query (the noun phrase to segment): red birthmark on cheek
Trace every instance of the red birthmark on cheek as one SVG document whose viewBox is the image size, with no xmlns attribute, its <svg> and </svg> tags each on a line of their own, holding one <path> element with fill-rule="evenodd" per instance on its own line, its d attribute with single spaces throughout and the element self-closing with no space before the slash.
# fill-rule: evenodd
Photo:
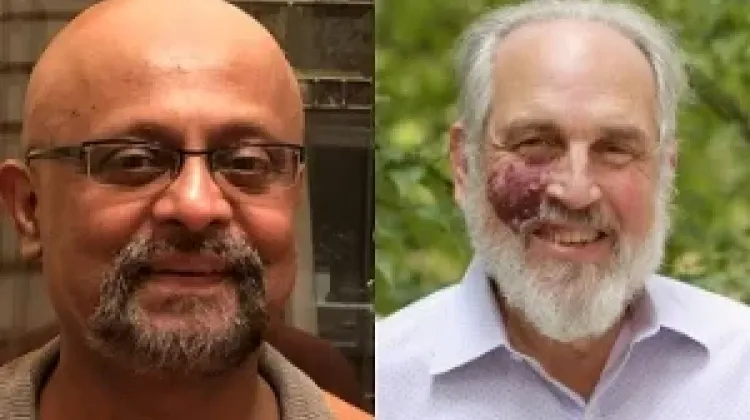
<svg viewBox="0 0 750 420">
<path fill-rule="evenodd" d="M 496 216 L 518 234 L 523 223 L 539 216 L 539 214 L 548 171 L 545 167 L 531 166 L 521 163 L 513 163 L 491 171 L 487 184 L 488 192 L 488 198 L 495 212 Z"/>
</svg>

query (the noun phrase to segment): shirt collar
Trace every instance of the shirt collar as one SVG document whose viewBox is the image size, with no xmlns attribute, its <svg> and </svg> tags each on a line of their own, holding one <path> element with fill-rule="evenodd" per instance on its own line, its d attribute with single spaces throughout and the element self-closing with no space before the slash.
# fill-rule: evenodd
<svg viewBox="0 0 750 420">
<path fill-rule="evenodd" d="M 456 285 L 447 309 L 445 324 L 438 329 L 445 332 L 436 336 L 430 366 L 430 374 L 439 375 L 469 363 L 496 349 L 509 347 L 507 335 L 502 316 L 485 271 L 481 261 L 475 257 L 471 262 L 461 282 Z M 706 349 L 710 349 L 710 324 L 699 318 L 700 311 L 694 310 L 696 303 L 690 302 L 684 293 L 673 293 L 667 283 L 675 281 L 658 276 L 654 276 L 647 281 L 645 292 L 632 307 L 632 317 L 629 325 L 633 342 L 642 341 L 662 333 L 664 329 L 675 332 Z"/>
<path fill-rule="evenodd" d="M 446 333 L 435 337 L 436 341 L 433 345 L 434 351 L 430 366 L 430 372 L 434 375 L 441 374 L 466 364 L 484 355 L 497 348 L 507 346 L 507 337 L 501 313 L 498 307 L 484 269 L 480 260 L 475 257 L 470 264 L 463 279 L 455 288 L 447 309 L 446 326 L 441 328 Z"/>
<path fill-rule="evenodd" d="M 667 330 L 678 334 L 709 352 L 714 348 L 717 329 L 715 325 L 707 320 L 703 291 L 693 289 L 693 287 L 655 274 L 647 282 L 644 296 L 640 300 L 640 307 L 636 313 L 640 318 L 640 324 L 647 324 L 648 328 L 638 328 L 642 331 L 651 331 L 653 336 L 659 331 Z M 644 339 L 646 334 L 640 334 Z"/>
</svg>

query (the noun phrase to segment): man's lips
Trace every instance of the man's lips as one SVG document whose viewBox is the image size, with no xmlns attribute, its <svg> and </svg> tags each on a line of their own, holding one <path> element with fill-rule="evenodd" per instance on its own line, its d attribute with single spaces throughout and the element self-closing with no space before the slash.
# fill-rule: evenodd
<svg viewBox="0 0 750 420">
<path fill-rule="evenodd" d="M 226 262 L 217 256 L 205 255 L 175 254 L 154 257 L 148 267 L 148 273 L 157 280 L 170 280 L 178 283 L 183 282 L 189 282 L 198 280 L 211 281 L 215 281 L 224 279 L 231 275 L 229 268 Z"/>
<path fill-rule="evenodd" d="M 156 276 L 168 276 L 187 277 L 185 278 L 194 277 L 223 277 L 229 274 L 227 271 L 198 271 L 192 270 L 170 269 L 161 269 L 157 270 L 149 270 L 149 274 Z"/>
<path fill-rule="evenodd" d="M 572 246 L 589 244 L 603 239 L 606 237 L 611 236 L 612 232 L 610 229 L 602 229 L 586 225 L 567 224 L 555 223 L 540 223 L 530 232 L 535 236 L 541 239 L 559 244 Z"/>
<path fill-rule="evenodd" d="M 150 268 L 155 271 L 196 272 L 202 272 L 206 273 L 219 272 L 227 271 L 227 265 L 226 261 L 218 256 L 202 254 L 170 254 L 168 255 L 157 255 L 151 259 Z"/>
<path fill-rule="evenodd" d="M 610 229 L 598 229 L 587 225 L 564 223 L 540 223 L 528 231 L 528 244 L 533 253 L 539 255 L 567 261 L 575 261 L 583 263 L 592 263 L 601 262 L 611 257 L 614 247 L 614 231 Z"/>
</svg>

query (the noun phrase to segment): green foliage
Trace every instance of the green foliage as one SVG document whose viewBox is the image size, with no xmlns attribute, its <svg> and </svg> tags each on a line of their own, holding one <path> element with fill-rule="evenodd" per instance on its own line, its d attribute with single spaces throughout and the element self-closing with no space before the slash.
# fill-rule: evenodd
<svg viewBox="0 0 750 420">
<path fill-rule="evenodd" d="M 382 0 L 377 3 L 377 66 L 376 241 L 376 311 L 385 315 L 434 290 L 459 280 L 471 255 L 459 210 L 454 203 L 448 159 L 447 130 L 453 119 L 456 88 L 451 65 L 452 48 L 457 36 L 471 21 L 490 8 L 511 2 L 484 0 L 443 1 L 427 0 Z M 750 189 L 746 185 L 750 178 L 750 117 L 750 3 L 743 0 L 639 0 L 639 4 L 675 31 L 691 68 L 692 94 L 680 113 L 679 130 L 681 142 L 677 183 L 678 193 L 673 214 L 673 232 L 661 272 L 750 303 Z"/>
</svg>

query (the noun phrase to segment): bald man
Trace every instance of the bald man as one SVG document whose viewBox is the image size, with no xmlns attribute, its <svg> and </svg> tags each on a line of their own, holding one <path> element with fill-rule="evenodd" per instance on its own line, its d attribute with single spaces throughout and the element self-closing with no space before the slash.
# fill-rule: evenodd
<svg viewBox="0 0 750 420">
<path fill-rule="evenodd" d="M 0 194 L 17 230 L 23 258 L 39 261 L 60 326 L 59 339 L 0 368 L 0 418 L 37 418 L 43 420 L 103 419 L 356 419 L 368 416 L 325 393 L 263 340 L 270 320 L 281 310 L 292 288 L 296 271 L 293 220 L 304 178 L 303 114 L 299 86 L 283 53 L 268 31 L 237 8 L 217 0 L 110 0 L 89 8 L 58 34 L 41 57 L 31 75 L 23 115 L 23 159 L 5 161 L 0 168 Z"/>
</svg>

